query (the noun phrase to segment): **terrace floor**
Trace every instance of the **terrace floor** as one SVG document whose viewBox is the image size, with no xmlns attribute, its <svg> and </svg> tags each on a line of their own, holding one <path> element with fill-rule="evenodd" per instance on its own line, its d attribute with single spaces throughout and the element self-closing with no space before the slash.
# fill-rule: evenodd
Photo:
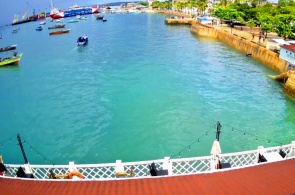
<svg viewBox="0 0 295 195">
<path fill-rule="evenodd" d="M 53 194 L 104 194 L 125 194 L 132 195 L 145 194 L 160 195 L 167 194 L 171 195 L 208 194 L 252 194 L 265 194 L 269 195 L 276 194 L 280 195 L 289 194 L 295 194 L 295 159 L 263 164 L 246 168 L 223 171 L 212 173 L 195 174 L 191 175 L 158 177 L 123 179 L 105 181 L 83 180 L 35 180 L 13 179 L 0 177 L 0 194 L 10 195 L 11 194 L 44 194 L 48 195 Z"/>
</svg>

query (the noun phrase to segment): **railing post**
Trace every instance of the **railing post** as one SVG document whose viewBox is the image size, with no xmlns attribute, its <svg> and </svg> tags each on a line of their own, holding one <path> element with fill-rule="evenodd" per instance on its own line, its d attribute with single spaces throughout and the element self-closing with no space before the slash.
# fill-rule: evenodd
<svg viewBox="0 0 295 195">
<path fill-rule="evenodd" d="M 258 148 L 256 158 L 256 163 L 258 163 L 259 159 L 259 154 L 262 154 L 263 155 L 265 151 L 264 147 L 262 146 L 258 146 Z"/>
<path fill-rule="evenodd" d="M 25 173 L 30 174 L 32 174 L 32 171 L 30 166 L 28 162 L 27 164 L 24 164 L 25 172 Z"/>
<path fill-rule="evenodd" d="M 291 147 L 290 152 L 287 156 L 287 157 L 291 157 L 295 156 L 295 141 L 292 141 L 291 143 Z"/>
<path fill-rule="evenodd" d="M 116 173 L 120 172 L 124 172 L 124 166 L 122 165 L 122 161 L 120 160 L 116 160 L 116 164 L 115 169 Z"/>
<path fill-rule="evenodd" d="M 172 163 L 170 161 L 170 157 L 164 157 L 163 169 L 164 169 L 168 170 L 168 174 L 169 176 L 173 175 L 172 168 Z"/>
<path fill-rule="evenodd" d="M 75 166 L 74 161 L 70 161 L 69 164 L 69 169 L 70 171 L 74 171 L 76 169 Z"/>
</svg>

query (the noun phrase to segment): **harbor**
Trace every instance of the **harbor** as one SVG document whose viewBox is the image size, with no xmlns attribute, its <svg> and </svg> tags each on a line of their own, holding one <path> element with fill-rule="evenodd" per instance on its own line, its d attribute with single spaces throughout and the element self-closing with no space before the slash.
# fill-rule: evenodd
<svg viewBox="0 0 295 195">
<path fill-rule="evenodd" d="M 0 113 L 2 120 L 0 131 L 8 137 L 1 142 L 0 153 L 4 156 L 9 174 L 5 190 L 9 193 L 14 185 L 10 178 L 15 178 L 20 166 L 29 174 L 33 175 L 34 179 L 20 179 L 19 185 L 33 185 L 30 181 L 45 180 L 36 186 L 42 187 L 46 182 L 59 192 L 56 181 L 69 182 L 65 180 L 49 180 L 51 170 L 55 175 L 64 174 L 74 169 L 83 175 L 83 180 L 73 179 L 84 189 L 85 181 L 97 181 L 93 185 L 97 186 L 106 181 L 128 185 L 134 181 L 148 182 L 152 178 L 168 187 L 169 181 L 182 185 L 175 178 L 181 177 L 195 181 L 211 173 L 225 175 L 223 179 L 228 179 L 232 173 L 229 169 L 238 170 L 236 174 L 247 170 L 254 175 L 263 171 L 262 165 L 278 171 L 281 163 L 288 178 L 294 171 L 290 168 L 294 153 L 294 119 L 294 102 L 280 90 L 281 85 L 267 76 L 275 74 L 275 70 L 215 39 L 194 35 L 188 25 L 169 26 L 162 23 L 167 16 L 159 13 L 131 13 L 129 14 L 103 14 L 109 21 L 104 24 L 92 15 L 86 20 L 70 24 L 71 33 L 50 37 L 46 28 L 40 32 L 35 32 L 36 22 L 29 23 L 22 27 L 17 34 L 12 34 L 10 27 L 4 31 L 5 39 L 0 41 L 5 45 L 10 45 L 9 36 L 17 41 L 18 51 L 25 54 L 18 66 L 11 66 L 0 70 L 0 77 L 4 84 L 0 89 L 3 100 L 0 105 L 7 113 Z M 218 156 L 218 162 L 210 152 L 219 125 L 218 121 L 222 123 L 220 144 L 222 151 Z M 22 143 L 28 159 L 27 163 L 23 164 L 23 158 L 14 136 L 19 132 L 22 136 Z M 76 45 L 77 38 L 85 34 L 89 39 L 88 44 L 81 47 Z M 150 168 L 153 162 L 158 170 L 164 170 L 165 174 L 153 178 Z M 247 189 L 253 189 L 253 183 L 246 177 Z M 277 173 L 277 179 L 270 177 L 271 183 L 286 175 Z M 22 40 L 26 36 L 26 41 L 41 40 L 32 45 Z M 268 162 L 262 162 L 260 155 L 268 157 Z M 131 171 L 135 176 L 119 178 L 120 174 L 132 175 Z M 227 182 L 228 188 L 235 192 L 234 187 Z M 172 187 L 175 193 L 180 194 L 180 189 Z M 64 18 L 62 22 L 66 23 L 73 18 Z M 269 188 L 273 194 L 277 193 L 276 189 Z M 292 186 L 283 192 L 293 191 Z M 115 190 L 125 190 L 120 185 Z M 38 192 L 45 193 L 46 187 Z M 228 166 L 223 170 L 221 164 Z M 267 179 L 265 175 L 260 179 Z M 133 193 L 137 191 L 130 188 Z M 200 186 L 201 191 L 205 189 Z"/>
</svg>

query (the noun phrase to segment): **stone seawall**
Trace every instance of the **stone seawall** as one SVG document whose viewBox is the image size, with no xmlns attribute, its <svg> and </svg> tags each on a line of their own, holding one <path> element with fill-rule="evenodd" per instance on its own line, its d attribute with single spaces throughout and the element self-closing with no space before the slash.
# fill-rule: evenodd
<svg viewBox="0 0 295 195">
<path fill-rule="evenodd" d="M 289 73 L 288 71 L 288 78 L 284 86 L 284 92 L 288 94 L 292 97 L 295 98 L 295 73 L 294 71 L 290 71 Z"/>
<path fill-rule="evenodd" d="M 288 62 L 285 61 L 279 58 L 279 54 L 269 50 L 266 50 L 266 48 L 243 37 L 240 37 L 236 35 L 226 31 L 207 26 L 197 23 L 193 23 L 191 27 L 191 32 L 199 36 L 211 38 L 216 38 L 229 45 L 240 51 L 244 52 L 246 54 L 251 55 L 251 57 L 261 62 L 276 71 L 282 73 L 282 72 L 286 72 L 288 67 Z"/>
</svg>

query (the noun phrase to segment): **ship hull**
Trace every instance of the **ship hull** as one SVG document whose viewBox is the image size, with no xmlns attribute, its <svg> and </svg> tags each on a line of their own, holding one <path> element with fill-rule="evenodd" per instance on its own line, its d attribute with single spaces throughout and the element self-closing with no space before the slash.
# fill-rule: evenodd
<svg viewBox="0 0 295 195">
<path fill-rule="evenodd" d="M 27 19 L 15 22 L 12 23 L 12 25 L 16 25 L 25 23 L 35 21 L 37 20 L 34 18 L 31 19 Z"/>
<path fill-rule="evenodd" d="M 57 13 L 51 14 L 50 15 L 51 18 L 56 19 L 57 19 L 65 17 L 71 17 L 79 15 L 84 15 L 96 13 L 99 13 L 99 8 L 95 8 L 89 7 L 87 8 L 83 8 L 71 10 L 62 10 Z"/>
</svg>

